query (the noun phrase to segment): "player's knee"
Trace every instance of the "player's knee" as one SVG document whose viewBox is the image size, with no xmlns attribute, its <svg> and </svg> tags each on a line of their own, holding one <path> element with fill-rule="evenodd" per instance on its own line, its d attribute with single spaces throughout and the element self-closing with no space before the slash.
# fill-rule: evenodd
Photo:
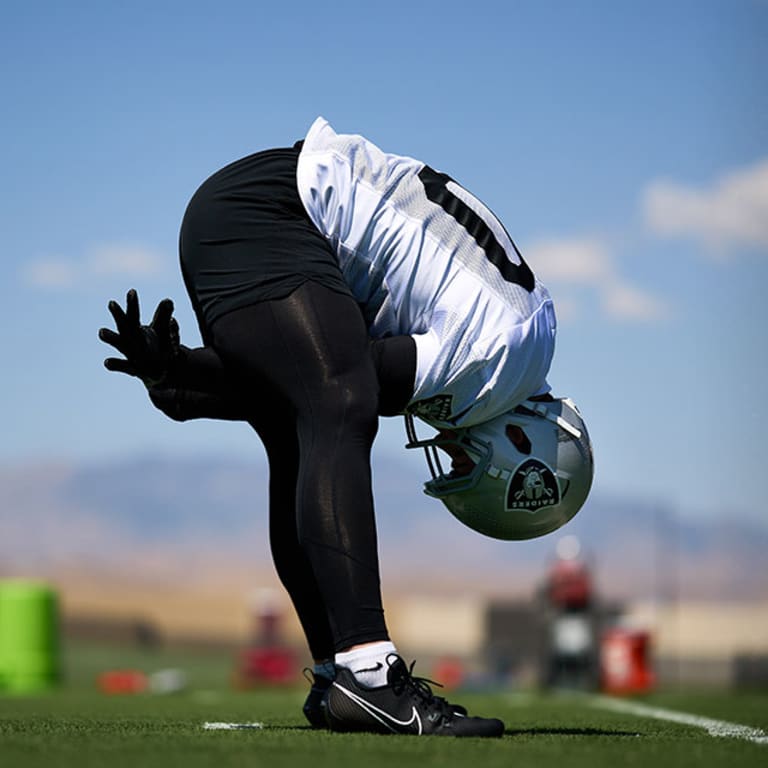
<svg viewBox="0 0 768 768">
<path fill-rule="evenodd" d="M 368 435 L 372 440 L 377 430 L 378 418 L 378 393 L 374 382 L 370 383 L 358 377 L 348 377 L 337 380 L 331 386 L 323 387 L 324 391 L 319 398 L 318 405 L 323 419 L 331 425 L 343 425 L 358 434 Z"/>
</svg>

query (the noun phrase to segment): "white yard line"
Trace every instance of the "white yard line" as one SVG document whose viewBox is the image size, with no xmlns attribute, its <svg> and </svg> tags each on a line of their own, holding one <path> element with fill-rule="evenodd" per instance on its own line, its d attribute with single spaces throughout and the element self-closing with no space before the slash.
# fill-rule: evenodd
<svg viewBox="0 0 768 768">
<path fill-rule="evenodd" d="M 257 729 L 261 729 L 265 726 L 261 722 L 240 723 L 214 722 L 205 722 L 203 726 L 204 730 L 234 730 Z"/>
<path fill-rule="evenodd" d="M 711 736 L 742 739 L 759 744 L 768 744 L 768 734 L 761 729 L 674 710 L 650 706 L 630 701 L 603 696 L 592 696 L 589 700 L 593 706 L 603 709 L 689 725 L 704 728 Z"/>
</svg>

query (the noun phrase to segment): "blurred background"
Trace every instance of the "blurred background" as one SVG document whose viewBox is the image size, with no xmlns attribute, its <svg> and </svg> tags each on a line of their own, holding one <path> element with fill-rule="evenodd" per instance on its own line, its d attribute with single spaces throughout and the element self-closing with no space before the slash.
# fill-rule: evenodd
<svg viewBox="0 0 768 768">
<path fill-rule="evenodd" d="M 200 342 L 177 266 L 177 230 L 188 199 L 205 177 L 237 157 L 299 140 L 319 114 L 343 133 L 361 133 L 387 151 L 414 156 L 451 175 L 491 206 L 555 297 L 559 321 L 558 349 L 550 380 L 555 393 L 574 397 L 590 426 L 598 467 L 592 497 L 577 518 L 557 534 L 533 542 L 497 543 L 470 532 L 420 491 L 427 474 L 421 455 L 406 455 L 401 420 L 383 420 L 374 459 L 384 594 L 391 631 L 402 653 L 438 663 L 447 677 L 512 685 L 561 682 L 592 686 L 607 653 L 638 689 L 656 683 L 764 684 L 768 678 L 768 517 L 765 497 L 768 255 L 768 5 L 764 0 L 644 2 L 391 1 L 385 4 L 158 1 L 123 4 L 5 0 L 0 34 L 2 295 L 0 405 L 0 579 L 48 584 L 52 591 L 64 643 L 145 649 L 196 648 L 231 657 L 233 679 L 245 685 L 269 675 L 292 677 L 308 661 L 295 620 L 272 571 L 266 532 L 267 474 L 262 446 L 246 426 L 211 422 L 174 424 L 152 408 L 139 382 L 104 371 L 97 329 L 111 322 L 105 304 L 135 286 L 147 315 L 165 295 L 174 298 L 185 344 Z"/>
</svg>

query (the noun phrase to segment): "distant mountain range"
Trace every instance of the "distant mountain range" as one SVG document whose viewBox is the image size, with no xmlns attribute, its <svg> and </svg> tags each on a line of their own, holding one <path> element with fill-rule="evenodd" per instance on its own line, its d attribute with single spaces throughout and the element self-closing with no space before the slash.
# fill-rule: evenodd
<svg viewBox="0 0 768 768">
<path fill-rule="evenodd" d="M 43 463 L 0 468 L 0 575 L 55 573 L 72 569 L 139 577 L 142 573 L 162 571 L 164 579 L 202 579 L 227 568 L 271 569 L 267 538 L 267 469 L 264 462 L 220 458 L 175 459 L 146 456 L 118 461 L 77 465 Z M 560 532 L 531 542 L 497 542 L 470 531 L 454 520 L 441 504 L 420 493 L 425 473 L 419 460 L 377 457 L 374 465 L 382 570 L 386 588 L 442 592 L 469 591 L 496 596 L 528 596 L 543 576 L 561 534 L 578 535 L 604 595 L 618 598 L 653 597 L 664 599 L 750 599 L 768 596 L 768 569 L 764 566 L 768 544 L 768 528 L 722 518 L 716 522 L 680 520 L 666 504 L 606 497 L 595 492 L 582 512 Z"/>
</svg>

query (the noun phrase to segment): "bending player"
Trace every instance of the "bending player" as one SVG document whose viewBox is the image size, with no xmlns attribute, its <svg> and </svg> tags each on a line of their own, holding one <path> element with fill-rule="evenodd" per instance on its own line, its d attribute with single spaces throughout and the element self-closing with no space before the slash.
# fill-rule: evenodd
<svg viewBox="0 0 768 768">
<path fill-rule="evenodd" d="M 382 608 L 370 461 L 379 416 L 407 414 L 411 447 L 426 447 L 434 475 L 425 488 L 472 528 L 500 538 L 526 538 L 553 530 L 575 514 L 587 497 L 592 475 L 591 445 L 581 418 L 571 401 L 552 398 L 546 379 L 554 349 L 555 317 L 551 300 L 496 217 L 479 200 L 447 176 L 412 158 L 385 153 L 363 137 L 338 134 L 320 117 L 294 147 L 259 152 L 228 165 L 205 181 L 190 201 L 180 230 L 181 267 L 205 346 L 194 351 L 180 345 L 170 301 L 161 302 L 150 325 L 141 326 L 136 293 L 129 292 L 125 310 L 110 302 L 118 333 L 102 328 L 99 336 L 126 356 L 106 360 L 107 368 L 142 377 L 154 404 L 177 421 L 201 417 L 248 420 L 263 441 L 270 465 L 270 542 L 276 569 L 293 602 L 315 661 L 314 682 L 304 709 L 310 723 L 335 729 L 465 736 L 500 736 L 504 726 L 497 718 L 468 717 L 465 709 L 434 695 L 425 681 L 412 675 L 389 637 Z M 433 440 L 418 441 L 413 428 L 414 415 L 440 430 Z M 430 457 L 438 445 L 453 457 L 453 470 L 447 473 Z"/>
</svg>

